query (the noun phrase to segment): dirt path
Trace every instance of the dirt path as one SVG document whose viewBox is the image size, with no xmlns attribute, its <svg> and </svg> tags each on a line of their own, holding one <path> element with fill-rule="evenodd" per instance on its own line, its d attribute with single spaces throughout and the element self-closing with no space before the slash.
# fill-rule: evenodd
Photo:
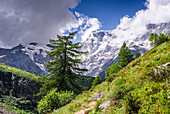
<svg viewBox="0 0 170 114">
<path fill-rule="evenodd" d="M 0 114 L 17 114 L 13 112 L 10 112 L 7 110 L 0 104 Z"/>
<path fill-rule="evenodd" d="M 96 101 L 94 101 L 90 102 L 90 103 L 85 106 L 87 107 L 85 107 L 79 111 L 75 112 L 75 114 L 88 114 L 88 110 L 92 110 L 90 109 L 94 108 L 95 104 L 96 106 Z"/>
</svg>

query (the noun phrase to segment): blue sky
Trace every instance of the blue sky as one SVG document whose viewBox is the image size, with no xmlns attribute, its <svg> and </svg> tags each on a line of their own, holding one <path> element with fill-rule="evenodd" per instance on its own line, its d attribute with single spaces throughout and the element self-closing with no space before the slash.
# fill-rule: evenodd
<svg viewBox="0 0 170 114">
<path fill-rule="evenodd" d="M 119 23 L 120 25 L 120 20 L 123 16 L 128 15 L 130 17 L 134 16 L 137 11 L 142 9 L 146 9 L 145 4 L 146 0 L 82 0 L 78 5 L 77 7 L 71 10 L 71 11 L 75 12 L 76 11 L 83 14 L 88 16 L 91 17 L 97 17 L 100 22 L 102 26 L 100 29 L 105 30 L 110 30 L 116 28 Z"/>
</svg>

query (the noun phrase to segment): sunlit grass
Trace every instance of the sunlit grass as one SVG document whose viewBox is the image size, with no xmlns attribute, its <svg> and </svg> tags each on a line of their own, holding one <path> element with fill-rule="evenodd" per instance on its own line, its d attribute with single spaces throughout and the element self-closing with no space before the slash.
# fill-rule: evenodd
<svg viewBox="0 0 170 114">
<path fill-rule="evenodd" d="M 162 74 L 157 75 L 157 76 L 156 80 L 154 74 L 154 69 L 163 64 L 170 62 L 170 42 L 166 42 L 157 47 L 156 47 L 145 53 L 140 57 L 133 61 L 119 72 L 116 75 L 117 77 L 115 78 L 110 82 L 104 82 L 95 87 L 95 88 L 88 91 L 84 92 L 76 97 L 73 101 L 60 109 L 54 111 L 53 113 L 66 114 L 71 114 L 76 112 L 84 108 L 87 104 L 91 102 L 91 97 L 97 94 L 101 94 L 102 93 L 106 94 L 105 98 L 99 100 L 94 108 L 88 111 L 89 113 L 90 114 L 92 113 L 101 114 L 105 113 L 110 114 L 125 114 L 130 112 L 134 114 L 136 110 L 138 114 L 139 113 L 170 113 L 170 99 L 168 101 L 168 96 L 170 97 L 170 75 L 169 77 L 170 71 L 169 73 L 170 69 L 169 66 L 164 73 L 165 73 L 166 76 L 164 81 L 162 78 Z M 103 102 L 109 100 L 112 102 L 105 112 L 98 110 L 98 106 Z M 115 76 L 115 75 L 111 75 L 111 76 Z M 157 80 L 160 79 L 162 80 Z"/>
<path fill-rule="evenodd" d="M 27 79 L 30 80 L 38 81 L 38 78 L 41 76 L 37 76 L 33 74 L 19 69 L 6 65 L 2 63 L 0 63 L 0 71 L 6 73 L 12 73 L 14 77 L 15 76 L 22 77 Z"/>
</svg>

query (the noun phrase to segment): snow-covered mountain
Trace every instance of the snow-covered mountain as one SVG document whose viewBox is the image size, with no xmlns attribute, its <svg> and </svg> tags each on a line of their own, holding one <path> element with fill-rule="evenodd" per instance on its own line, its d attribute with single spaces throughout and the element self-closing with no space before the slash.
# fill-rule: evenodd
<svg viewBox="0 0 170 114">
<path fill-rule="evenodd" d="M 151 48 L 149 40 L 148 40 L 151 33 L 163 33 L 165 34 L 170 33 L 170 23 L 163 23 L 159 24 L 149 24 L 144 28 L 146 29 L 144 33 L 136 34 L 132 32 L 128 29 L 130 28 L 122 29 L 118 28 L 113 30 L 108 31 L 104 30 L 100 31 L 93 31 L 85 41 L 81 42 L 83 46 L 82 49 L 84 51 L 88 51 L 89 53 L 83 56 L 82 55 L 83 63 L 80 67 L 85 68 L 89 70 L 85 75 L 91 76 L 95 76 L 99 74 L 103 79 L 104 77 L 104 70 L 115 61 L 117 56 L 119 52 L 120 47 L 121 47 L 124 41 L 130 49 L 133 54 L 137 52 L 139 52 L 143 54 L 145 52 Z M 41 75 L 46 74 L 47 72 L 44 65 L 45 61 L 49 60 L 46 51 L 49 51 L 49 45 L 44 45 L 36 43 L 31 43 L 29 44 L 20 44 L 12 49 L 8 49 L 0 48 L 0 62 L 20 69 L 36 74 Z"/>
<path fill-rule="evenodd" d="M 36 43 L 31 43 L 29 44 L 19 44 L 18 46 L 14 47 L 11 49 L 6 49 L 0 48 L 0 62 L 5 64 L 11 66 L 27 71 L 31 73 L 33 73 L 39 75 L 47 74 L 47 72 L 44 65 L 48 58 L 46 51 L 49 51 L 49 45 L 44 45 Z"/>
<path fill-rule="evenodd" d="M 104 69 L 108 67 L 110 65 L 115 61 L 116 61 L 116 58 L 119 52 L 120 47 L 122 46 L 123 42 L 126 42 L 127 46 L 130 48 L 131 52 L 135 55 L 136 52 L 140 52 L 142 54 L 151 48 L 149 40 L 149 37 L 151 33 L 163 33 L 165 34 L 170 33 L 170 23 L 163 23 L 159 24 L 148 24 L 145 29 L 146 29 L 144 34 L 138 34 L 130 33 L 131 31 L 127 29 L 119 29 L 119 28 L 109 31 L 95 31 L 91 33 L 87 39 L 83 42 L 82 41 L 83 46 L 83 50 L 90 52 L 85 56 L 83 57 L 84 61 L 82 62 L 84 63 L 81 67 L 89 69 L 88 73 L 86 73 L 86 75 L 93 76 L 100 74 L 101 77 L 104 78 Z"/>
</svg>

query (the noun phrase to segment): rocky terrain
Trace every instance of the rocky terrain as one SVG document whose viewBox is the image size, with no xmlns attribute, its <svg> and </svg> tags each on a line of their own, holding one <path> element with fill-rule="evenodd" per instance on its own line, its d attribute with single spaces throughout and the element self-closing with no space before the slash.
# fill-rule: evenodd
<svg viewBox="0 0 170 114">
<path fill-rule="evenodd" d="M 39 88 L 42 87 L 37 82 L 33 81 L 30 80 L 22 77 L 20 77 L 10 72 L 5 72 L 7 73 L 0 71 L 0 82 L 1 80 L 0 92 L 1 94 L 5 94 L 9 95 L 9 94 L 16 97 L 22 97 L 32 100 L 34 94 L 37 94 L 39 92 Z M 34 100 L 36 100 L 35 98 Z"/>
</svg>

